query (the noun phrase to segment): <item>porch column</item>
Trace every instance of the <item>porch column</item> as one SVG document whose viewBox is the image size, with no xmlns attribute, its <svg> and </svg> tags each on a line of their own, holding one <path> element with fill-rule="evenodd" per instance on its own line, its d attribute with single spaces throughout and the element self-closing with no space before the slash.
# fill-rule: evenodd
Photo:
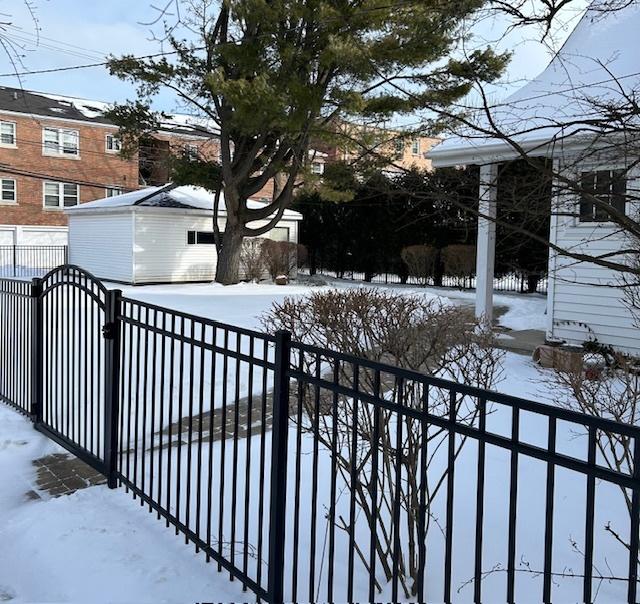
<svg viewBox="0 0 640 604">
<path fill-rule="evenodd" d="M 490 219 L 497 216 L 497 186 L 498 164 L 487 164 L 480 167 L 479 206 L 478 230 L 476 258 L 476 317 L 482 317 L 490 324 L 493 317 L 493 294 L 495 255 L 496 227 L 495 221 Z"/>
</svg>

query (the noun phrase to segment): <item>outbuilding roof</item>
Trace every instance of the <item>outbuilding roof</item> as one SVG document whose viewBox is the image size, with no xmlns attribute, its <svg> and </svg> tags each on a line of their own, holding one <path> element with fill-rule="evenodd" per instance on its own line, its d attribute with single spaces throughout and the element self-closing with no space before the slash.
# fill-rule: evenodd
<svg viewBox="0 0 640 604">
<path fill-rule="evenodd" d="M 595 106 L 629 102 L 624 97 L 636 90 L 640 81 L 638 58 L 640 51 L 640 2 L 631 2 L 623 8 L 607 11 L 590 8 L 583 16 L 560 50 L 542 73 L 503 102 L 495 104 L 491 109 L 492 118 L 503 132 L 528 149 L 546 147 L 551 140 L 569 144 L 584 137 L 579 131 L 583 129 L 586 120 L 603 114 Z M 499 139 L 468 130 L 447 139 L 428 153 L 435 167 L 469 163 L 486 163 L 500 159 L 500 155 L 511 147 Z M 484 112 L 479 112 L 475 123 L 482 127 L 487 123 Z"/>
<path fill-rule="evenodd" d="M 135 207 L 144 207 L 167 208 L 213 211 L 215 195 L 203 187 L 188 186 L 172 187 L 172 184 L 158 187 L 150 187 L 111 197 L 101 199 L 66 208 L 65 212 L 71 214 L 87 213 L 98 210 L 111 210 L 115 211 L 119 209 L 125 211 Z M 302 220 L 302 215 L 298 212 L 286 209 L 282 218 L 293 220 Z M 264 207 L 265 203 L 250 199 L 247 207 L 257 209 Z M 221 195 L 219 207 L 221 213 L 225 214 L 224 196 Z"/>
</svg>

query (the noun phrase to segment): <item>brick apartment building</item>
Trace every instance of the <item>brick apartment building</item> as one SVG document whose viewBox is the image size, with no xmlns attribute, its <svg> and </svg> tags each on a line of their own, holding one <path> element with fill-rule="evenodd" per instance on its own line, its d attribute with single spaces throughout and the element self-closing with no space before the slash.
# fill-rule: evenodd
<svg viewBox="0 0 640 604">
<path fill-rule="evenodd" d="M 63 208 L 152 185 L 166 184 L 169 175 L 168 156 L 179 149 L 209 158 L 219 156 L 219 144 L 217 136 L 187 116 L 175 115 L 162 124 L 159 132 L 141 148 L 137 155 L 129 159 L 120 157 L 116 127 L 103 117 L 106 103 L 0 87 L 0 245 L 59 244 L 66 242 L 66 221 Z"/>
</svg>

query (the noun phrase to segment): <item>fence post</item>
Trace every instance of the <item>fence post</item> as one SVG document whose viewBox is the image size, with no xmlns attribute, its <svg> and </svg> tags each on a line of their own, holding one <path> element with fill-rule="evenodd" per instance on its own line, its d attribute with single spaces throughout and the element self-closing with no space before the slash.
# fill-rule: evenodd
<svg viewBox="0 0 640 604">
<path fill-rule="evenodd" d="M 121 290 L 109 290 L 106 295 L 105 316 L 105 323 L 103 329 L 103 334 L 105 341 L 105 370 L 104 393 L 105 407 L 104 430 L 104 443 L 105 449 L 104 453 L 105 471 L 109 488 L 113 489 L 117 487 L 117 468 L 119 401 L 120 365 L 120 326 L 121 298 L 122 294 Z"/>
<path fill-rule="evenodd" d="M 17 277 L 17 247 L 14 243 L 13 248 L 13 277 Z"/>
<path fill-rule="evenodd" d="M 31 352 L 31 390 L 30 394 L 31 398 L 31 417 L 35 425 L 42 423 L 43 365 L 43 324 L 42 301 L 41 297 L 43 286 L 43 281 L 39 278 L 33 278 L 31 282 L 31 288 L 30 292 L 31 302 L 31 332 L 30 336 Z"/>
<path fill-rule="evenodd" d="M 284 600 L 284 574 L 285 552 L 286 508 L 288 433 L 289 411 L 289 382 L 288 371 L 290 363 L 291 343 L 291 333 L 279 330 L 276 334 L 272 420 L 272 443 L 270 491 L 268 573 L 268 594 L 270 604 L 282 604 Z"/>
</svg>

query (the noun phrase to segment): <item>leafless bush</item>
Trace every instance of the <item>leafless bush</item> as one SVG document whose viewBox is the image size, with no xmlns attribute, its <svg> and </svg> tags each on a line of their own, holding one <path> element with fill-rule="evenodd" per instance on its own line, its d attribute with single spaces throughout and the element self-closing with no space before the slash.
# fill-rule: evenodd
<svg viewBox="0 0 640 604">
<path fill-rule="evenodd" d="M 245 278 L 249 281 L 258 282 L 263 278 L 266 268 L 266 262 L 263 249 L 265 240 L 258 238 L 248 238 L 243 241 L 240 261 L 241 265 L 241 269 L 244 273 Z"/>
<path fill-rule="evenodd" d="M 447 246 L 441 250 L 441 257 L 444 267 L 445 274 L 449 276 L 459 277 L 464 279 L 472 277 L 475 271 L 475 246 L 469 245 L 454 244 Z"/>
<path fill-rule="evenodd" d="M 559 402 L 563 407 L 593 416 L 633 425 L 640 425 L 640 365 L 637 360 L 613 351 L 607 347 L 598 366 L 589 368 L 585 371 L 544 371 L 546 379 L 554 394 L 554 402 Z M 634 455 L 632 438 L 603 430 L 596 430 L 596 445 L 599 452 L 599 463 L 625 475 L 634 475 Z M 608 523 L 604 529 L 628 550 L 629 546 L 614 525 Z M 630 515 L 632 511 L 630 491 L 624 487 L 620 488 Z"/>
<path fill-rule="evenodd" d="M 446 450 L 447 431 L 431 424 L 426 430 L 419 419 L 360 402 L 346 395 L 334 400 L 331 393 L 318 394 L 310 388 L 302 393 L 302 410 L 297 416 L 300 429 L 316 438 L 326 451 L 334 451 L 336 467 L 347 491 L 353 493 L 359 516 L 375 536 L 376 567 L 384 574 L 375 577 L 378 589 L 392 578 L 394 565 L 394 536 L 397 529 L 402 532 L 398 565 L 401 585 L 407 597 L 416 595 L 419 571 L 419 544 L 432 524 L 439 522 L 431 508 L 446 480 L 447 470 L 440 468 L 429 472 L 425 483 L 419 469 L 425 450 L 429 452 L 424 460 L 428 466 L 441 450 Z M 291 331 L 295 340 L 377 361 L 459 381 L 484 388 L 491 388 L 499 378 L 501 353 L 494 348 L 491 334 L 484 331 L 467 309 L 445 305 L 421 296 L 405 296 L 382 290 L 361 288 L 314 293 L 304 299 L 288 298 L 274 305 L 261 319 L 268 330 L 285 329 Z M 389 403 L 417 409 L 427 408 L 430 414 L 448 418 L 453 401 L 456 420 L 473 425 L 477 417 L 477 401 L 461 396 L 451 398 L 448 391 L 433 387 L 426 388 L 419 380 L 399 379 L 390 371 L 380 373 L 334 360 L 329 356 L 319 367 L 315 358 L 303 358 L 302 363 L 311 376 L 317 371 L 325 372 L 325 379 L 338 379 L 341 384 L 353 384 L 356 378 L 361 392 L 380 392 L 380 397 Z M 402 526 L 394 528 L 395 484 L 400 484 L 399 500 Z M 368 548 L 355 545 L 361 564 L 370 569 Z M 420 520 L 420 494 L 423 489 L 426 495 L 427 509 L 424 527 Z M 334 521 L 338 528 L 350 531 L 350 521 L 338 513 Z M 372 470 L 372 456 L 375 449 L 379 459 L 378 472 Z M 462 437 L 456 444 L 456 457 L 465 444 Z M 350 477 L 354 467 L 358 469 L 355 481 Z M 374 490 L 378 493 L 375 506 L 371 495 Z M 359 446 L 353 449 L 354 438 Z"/>
<path fill-rule="evenodd" d="M 427 245 L 413 245 L 402 248 L 401 257 L 406 266 L 409 275 L 419 280 L 419 282 L 426 285 L 428 278 L 433 276 L 437 252 L 435 247 Z"/>
<path fill-rule="evenodd" d="M 282 274 L 288 277 L 293 275 L 297 267 L 306 262 L 306 248 L 302 245 L 291 242 L 283 241 L 275 241 L 266 239 L 263 243 L 263 251 L 267 269 L 270 275 L 274 279 Z"/>
</svg>

